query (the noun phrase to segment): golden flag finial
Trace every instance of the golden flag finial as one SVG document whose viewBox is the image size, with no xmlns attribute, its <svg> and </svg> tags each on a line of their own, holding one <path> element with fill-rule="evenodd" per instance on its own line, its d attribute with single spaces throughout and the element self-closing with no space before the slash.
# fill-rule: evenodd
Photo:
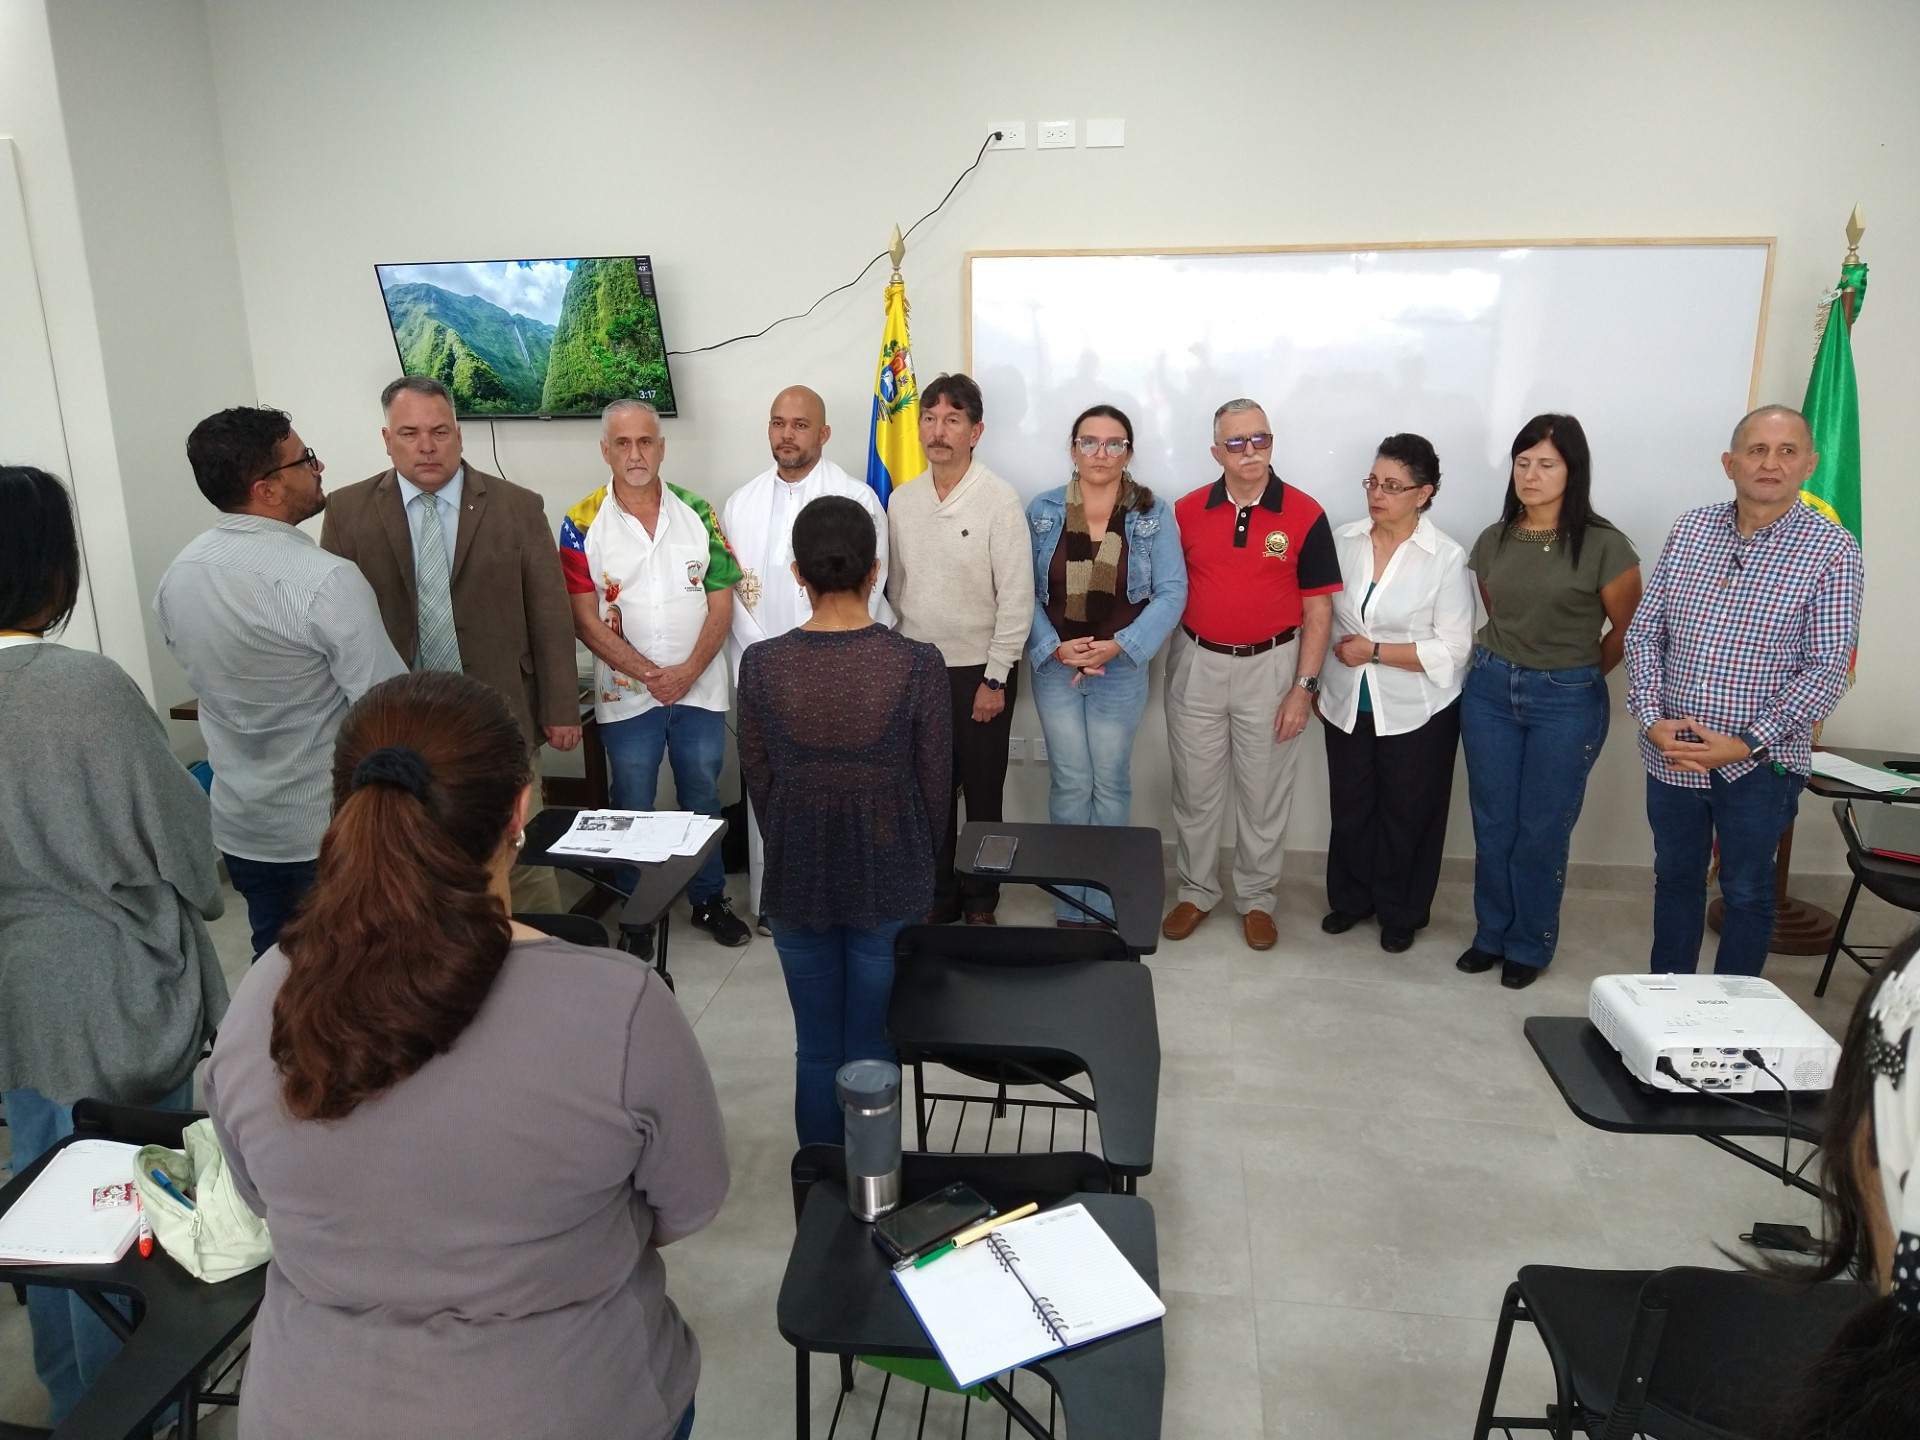
<svg viewBox="0 0 1920 1440">
<path fill-rule="evenodd" d="M 893 228 L 888 250 L 891 257 L 893 267 L 890 283 L 897 284 L 902 283 L 901 266 L 905 253 L 905 243 L 897 223 Z"/>
<path fill-rule="evenodd" d="M 1857 202 L 1845 227 L 1849 246 L 1844 262 L 1849 265 L 1860 263 L 1858 246 L 1865 229 L 1861 207 Z"/>
</svg>

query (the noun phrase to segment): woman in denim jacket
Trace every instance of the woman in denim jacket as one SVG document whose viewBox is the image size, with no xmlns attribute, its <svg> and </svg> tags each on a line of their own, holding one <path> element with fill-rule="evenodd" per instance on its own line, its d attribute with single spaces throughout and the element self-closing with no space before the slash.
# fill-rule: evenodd
<svg viewBox="0 0 1920 1440">
<path fill-rule="evenodd" d="M 1034 549 L 1035 611 L 1028 647 L 1035 701 L 1050 752 L 1050 819 L 1057 824 L 1126 825 L 1130 817 L 1132 743 L 1147 700 L 1149 665 L 1184 612 L 1188 583 L 1179 533 L 1171 507 L 1133 480 L 1126 466 L 1134 447 L 1129 417 L 1111 405 L 1095 405 L 1077 417 L 1069 437 L 1074 479 L 1035 498 L 1027 511 Z M 1066 891 L 1103 916 L 1112 916 L 1111 900 L 1101 891 L 1071 887 Z M 1085 912 L 1063 902 L 1056 907 L 1058 925 L 1097 926 Z"/>
</svg>

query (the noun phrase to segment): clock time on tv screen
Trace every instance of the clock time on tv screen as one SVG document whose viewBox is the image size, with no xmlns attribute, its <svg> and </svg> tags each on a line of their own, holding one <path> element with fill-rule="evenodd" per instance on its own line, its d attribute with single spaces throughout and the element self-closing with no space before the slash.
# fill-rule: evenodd
<svg viewBox="0 0 1920 1440">
<path fill-rule="evenodd" d="M 435 378 L 449 386 L 460 418 L 538 418 L 596 415 L 613 400 L 638 397 L 670 416 L 676 407 L 649 256 L 377 265 L 376 269 L 403 373 Z"/>
</svg>

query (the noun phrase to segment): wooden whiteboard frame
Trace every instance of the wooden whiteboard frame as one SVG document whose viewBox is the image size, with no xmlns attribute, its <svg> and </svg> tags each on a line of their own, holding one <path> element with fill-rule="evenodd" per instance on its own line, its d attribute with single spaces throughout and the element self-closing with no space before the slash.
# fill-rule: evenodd
<svg viewBox="0 0 1920 1440">
<path fill-rule="evenodd" d="M 976 259 L 1213 255 L 1310 254 L 1347 254 L 1382 251 L 1544 248 L 1577 248 L 1765 246 L 1766 258 L 1747 402 L 1750 410 L 1757 406 L 1778 238 L 1770 236 L 1738 236 L 1734 237 L 1642 237 L 1393 241 L 1346 244 L 1325 244 L 1042 249 L 1038 250 L 991 249 L 967 251 L 963 258 L 963 308 L 966 316 L 965 371 L 972 374 L 974 342 L 973 291 L 973 264 Z"/>
</svg>

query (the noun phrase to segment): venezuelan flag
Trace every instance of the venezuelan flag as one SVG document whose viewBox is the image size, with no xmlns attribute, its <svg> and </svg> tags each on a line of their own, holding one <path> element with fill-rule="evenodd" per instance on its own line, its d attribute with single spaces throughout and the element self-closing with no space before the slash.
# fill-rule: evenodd
<svg viewBox="0 0 1920 1440">
<path fill-rule="evenodd" d="M 913 479 L 928 467 L 918 434 L 919 399 L 911 363 L 907 304 L 903 284 L 896 279 L 885 291 L 885 323 L 875 382 L 866 480 L 885 506 L 892 489 Z"/>
</svg>

